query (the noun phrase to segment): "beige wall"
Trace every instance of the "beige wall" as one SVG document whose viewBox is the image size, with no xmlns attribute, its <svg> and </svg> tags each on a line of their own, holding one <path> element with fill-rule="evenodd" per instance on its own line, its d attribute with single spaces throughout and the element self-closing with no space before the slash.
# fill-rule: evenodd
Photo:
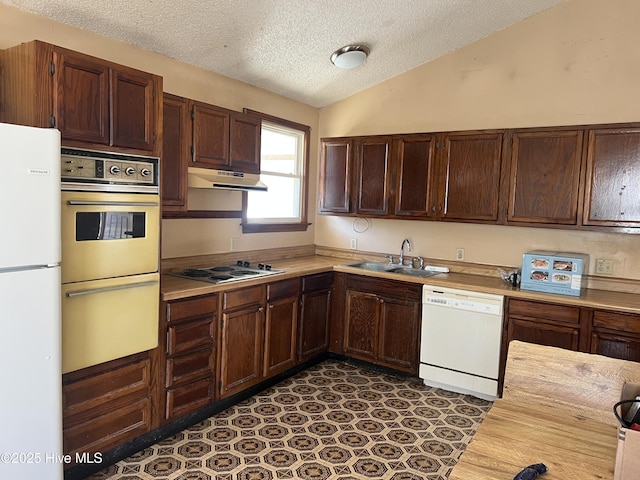
<svg viewBox="0 0 640 480">
<path fill-rule="evenodd" d="M 320 117 L 320 137 L 335 136 L 577 124 L 640 121 L 640 29 L 636 26 L 640 13 L 640 3 L 636 0 L 571 0 L 566 3 L 321 110 Z M 476 263 L 519 266 L 522 252 L 537 248 L 591 253 L 592 258 L 614 259 L 614 276 L 640 279 L 640 237 L 631 235 L 431 222 L 373 220 L 369 231 L 360 234 L 353 231 L 352 219 L 318 216 L 316 220 L 316 244 L 349 249 L 349 238 L 358 238 L 358 249 L 398 254 L 403 237 L 412 238 L 415 254 L 452 261 L 457 247 L 465 248 L 465 260 Z"/>
<path fill-rule="evenodd" d="M 317 153 L 318 109 L 213 73 L 182 63 L 170 58 L 147 51 L 98 35 L 62 24 L 0 4 L 0 49 L 37 39 L 163 76 L 164 91 L 210 103 L 234 110 L 248 108 L 284 118 L 310 126 L 312 130 L 311 151 Z M 163 220 L 162 258 L 168 258 L 181 256 L 228 252 L 231 238 L 237 238 L 238 251 L 285 246 L 305 245 L 314 243 L 314 226 L 304 233 L 276 234 L 271 233 L 242 235 L 238 220 L 216 219 L 180 220 Z M 209 199 L 212 208 L 216 209 L 220 196 L 212 193 Z M 317 162 L 312 161 L 310 177 L 317 178 Z M 316 183 L 311 181 L 310 193 L 312 200 L 316 195 Z M 315 203 L 313 199 L 310 203 L 310 219 L 315 217 Z M 240 192 L 230 192 L 237 197 L 232 203 L 239 204 Z"/>
<path fill-rule="evenodd" d="M 335 136 L 506 127 L 634 121 L 640 120 L 640 33 L 634 21 L 640 17 L 640 3 L 635 0 L 570 0 L 569 2 L 319 111 L 316 109 L 224 77 L 122 43 L 0 5 L 0 49 L 36 38 L 164 76 L 164 90 L 237 110 L 247 107 L 312 126 L 310 220 L 315 220 L 318 136 Z M 372 220 L 369 231 L 356 234 L 350 218 L 316 216 L 314 226 L 306 233 L 242 235 L 237 220 L 163 220 L 163 258 L 228 251 L 230 238 L 238 238 L 238 250 L 309 244 L 348 248 L 350 238 L 358 239 L 358 249 L 396 254 L 405 235 L 413 240 L 415 254 L 446 260 L 453 260 L 457 246 L 465 249 L 466 260 L 477 263 L 519 265 L 522 252 L 535 248 L 581 251 L 598 258 L 613 258 L 615 276 L 640 279 L 640 241 L 633 235 L 427 222 Z"/>
</svg>

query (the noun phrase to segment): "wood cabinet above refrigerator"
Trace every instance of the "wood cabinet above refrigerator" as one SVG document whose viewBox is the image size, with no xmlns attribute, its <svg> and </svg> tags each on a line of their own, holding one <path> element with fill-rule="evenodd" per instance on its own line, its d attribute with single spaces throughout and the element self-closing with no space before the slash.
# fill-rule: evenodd
<svg viewBox="0 0 640 480">
<path fill-rule="evenodd" d="M 2 57 L 3 73 L 0 83 L 5 96 L 1 121 L 45 128 L 58 128 L 61 132 L 63 144 L 67 146 L 81 146 L 102 150 L 152 153 L 159 156 L 161 152 L 161 142 L 159 128 L 161 121 L 162 78 L 158 76 L 91 56 L 39 41 L 32 41 L 5 50 Z"/>
</svg>

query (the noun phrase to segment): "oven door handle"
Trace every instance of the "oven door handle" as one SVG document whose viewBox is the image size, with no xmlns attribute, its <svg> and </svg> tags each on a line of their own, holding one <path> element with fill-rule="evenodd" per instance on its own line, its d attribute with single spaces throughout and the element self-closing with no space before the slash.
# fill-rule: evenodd
<svg viewBox="0 0 640 480">
<path fill-rule="evenodd" d="M 117 286 L 98 288 L 92 289 L 67 292 L 66 295 L 69 298 L 85 295 L 100 293 L 102 293 L 119 290 L 149 286 L 155 285 L 159 283 L 158 281 L 148 281 L 146 282 L 142 282 L 123 285 Z"/>
<path fill-rule="evenodd" d="M 125 206 L 129 207 L 148 206 L 159 206 L 158 202 L 129 202 L 107 201 L 95 201 L 73 200 L 68 200 L 66 205 L 73 206 Z"/>
</svg>

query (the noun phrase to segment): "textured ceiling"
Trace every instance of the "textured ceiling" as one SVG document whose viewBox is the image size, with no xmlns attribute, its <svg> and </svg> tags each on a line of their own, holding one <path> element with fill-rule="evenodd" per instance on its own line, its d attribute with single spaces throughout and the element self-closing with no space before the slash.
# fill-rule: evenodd
<svg viewBox="0 0 640 480">
<path fill-rule="evenodd" d="M 561 3 L 565 0 L 186 0 L 1 0 L 0 2 L 52 18 L 57 21 L 108 36 L 253 85 L 317 107 L 325 106 L 420 65 Z M 364 65 L 350 70 L 339 70 L 330 61 L 331 52 L 351 43 L 364 44 L 372 50 Z"/>
</svg>

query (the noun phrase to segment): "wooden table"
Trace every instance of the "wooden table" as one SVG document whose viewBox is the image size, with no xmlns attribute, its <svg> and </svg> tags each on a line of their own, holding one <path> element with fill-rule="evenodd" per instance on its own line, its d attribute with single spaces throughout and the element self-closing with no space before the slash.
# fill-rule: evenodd
<svg viewBox="0 0 640 480">
<path fill-rule="evenodd" d="M 450 475 L 448 480 L 511 480 L 522 468 L 535 463 L 544 463 L 548 469 L 547 473 L 541 476 L 539 480 L 570 480 L 613 479 L 617 442 L 617 427 L 582 417 L 558 413 L 546 406 L 533 405 L 525 409 L 520 402 L 497 399 L 471 442 Z"/>
</svg>

